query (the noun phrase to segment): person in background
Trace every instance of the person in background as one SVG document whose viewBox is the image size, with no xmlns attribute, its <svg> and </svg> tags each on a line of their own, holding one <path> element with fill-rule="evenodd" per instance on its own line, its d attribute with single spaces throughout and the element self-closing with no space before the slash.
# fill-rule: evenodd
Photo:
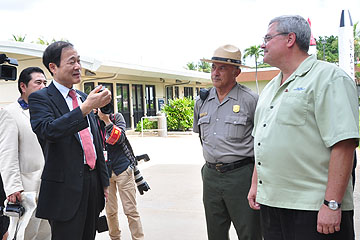
<svg viewBox="0 0 360 240">
<path fill-rule="evenodd" d="M 97 114 L 99 118 L 106 125 L 101 129 L 104 140 L 104 150 L 107 151 L 108 159 L 108 167 L 110 179 L 109 196 L 105 207 L 109 228 L 109 235 L 112 240 L 121 240 L 121 232 L 119 227 L 118 214 L 118 206 L 117 191 L 119 194 L 124 213 L 127 217 L 130 231 L 133 240 L 144 240 L 144 235 L 139 213 L 138 214 L 136 199 L 136 190 L 134 174 L 134 169 L 135 159 L 129 142 L 125 134 L 126 123 L 121 113 L 109 114 L 105 114 L 98 110 Z"/>
<path fill-rule="evenodd" d="M 24 195 L 32 192 L 39 193 L 40 179 L 44 164 L 44 159 L 42 150 L 37 138 L 31 127 L 28 100 L 30 94 L 45 87 L 47 82 L 43 70 L 37 67 L 27 67 L 20 73 L 18 81 L 18 89 L 20 93 L 20 97 L 16 101 L 0 110 L 0 170 L 6 195 L 9 202 L 14 203 L 18 202 L 22 203 Z M 36 239 L 40 240 L 51 239 L 50 227 L 47 221 L 35 217 L 35 208 L 33 208 L 30 219 L 22 234 L 25 240 L 29 240 Z M 36 205 L 37 195 L 32 198 L 32 205 Z M 11 224 L 16 224 L 16 221 L 11 221 Z M 27 207 L 24 201 L 23 206 Z M 27 213 L 31 209 L 26 209 Z"/>
</svg>

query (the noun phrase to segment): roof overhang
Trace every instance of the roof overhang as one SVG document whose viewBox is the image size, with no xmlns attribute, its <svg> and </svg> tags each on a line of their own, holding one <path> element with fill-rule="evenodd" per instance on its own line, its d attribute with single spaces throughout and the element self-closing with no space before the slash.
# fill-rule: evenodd
<svg viewBox="0 0 360 240">
<path fill-rule="evenodd" d="M 81 55 L 81 60 L 82 68 L 89 70 L 97 76 L 102 76 L 106 75 L 111 76 L 115 79 L 119 77 L 133 76 L 135 78 L 146 78 L 153 79 L 153 78 L 196 82 L 207 83 L 211 83 L 210 78 L 210 74 L 195 71 L 185 70 L 182 71 L 157 68 L 153 67 L 137 65 L 111 61 L 103 62 L 97 59 Z M 19 62 L 32 60 L 38 64 L 42 63 L 42 56 L 44 51 L 47 46 L 38 44 L 12 41 L 0 41 L 0 53 L 6 53 L 17 59 Z M 84 74 L 87 79 L 92 79 L 87 77 L 84 72 Z"/>
</svg>

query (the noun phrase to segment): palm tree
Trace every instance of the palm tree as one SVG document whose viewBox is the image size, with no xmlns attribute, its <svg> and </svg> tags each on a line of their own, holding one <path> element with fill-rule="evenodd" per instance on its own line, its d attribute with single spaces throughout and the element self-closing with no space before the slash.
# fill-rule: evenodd
<svg viewBox="0 0 360 240">
<path fill-rule="evenodd" d="M 13 35 L 13 40 L 19 42 L 24 42 L 25 41 L 26 35 L 22 36 L 21 35 L 17 35 L 17 36 L 13 34 L 12 37 Z"/>
<path fill-rule="evenodd" d="M 244 62 L 246 58 L 250 56 L 251 57 L 255 57 L 255 65 L 256 69 L 255 76 L 257 92 L 259 95 L 259 90 L 257 76 L 257 61 L 260 56 L 263 56 L 263 49 L 259 46 L 261 45 L 253 45 L 246 49 L 245 49 L 243 58 Z"/>
<path fill-rule="evenodd" d="M 186 69 L 188 70 L 192 70 L 196 71 L 197 69 L 197 65 L 193 62 L 188 62 L 186 65 Z"/>
<path fill-rule="evenodd" d="M 203 61 L 199 61 L 197 66 L 198 70 L 198 71 L 203 72 L 210 73 L 211 71 L 211 67 L 210 63 Z"/>
</svg>

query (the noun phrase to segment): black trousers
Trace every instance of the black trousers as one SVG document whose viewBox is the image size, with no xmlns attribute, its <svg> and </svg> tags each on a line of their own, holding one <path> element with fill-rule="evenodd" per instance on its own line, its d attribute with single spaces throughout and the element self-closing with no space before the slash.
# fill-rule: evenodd
<svg viewBox="0 0 360 240">
<path fill-rule="evenodd" d="M 317 232 L 317 219 L 318 211 L 308 211 L 287 209 L 271 207 L 262 204 L 260 212 L 264 235 L 264 240 L 354 240 L 355 238 L 354 234 L 353 215 L 353 211 L 342 211 L 342 218 L 341 220 L 340 231 L 332 234 L 321 234 Z"/>
<path fill-rule="evenodd" d="M 80 206 L 74 217 L 70 220 L 65 222 L 50 220 L 49 221 L 51 228 L 52 236 L 52 240 L 94 240 L 96 232 L 96 226 L 99 215 L 98 211 L 100 202 L 99 201 L 102 196 L 103 198 L 103 189 L 101 189 L 100 181 L 96 170 L 90 171 L 86 164 L 84 167 L 84 180 L 82 197 Z"/>
</svg>

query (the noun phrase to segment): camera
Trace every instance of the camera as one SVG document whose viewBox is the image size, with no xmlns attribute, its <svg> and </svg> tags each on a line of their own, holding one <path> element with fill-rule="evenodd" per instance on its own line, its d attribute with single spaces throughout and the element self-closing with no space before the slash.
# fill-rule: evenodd
<svg viewBox="0 0 360 240">
<path fill-rule="evenodd" d="M 136 165 L 138 161 L 144 160 L 146 162 L 150 160 L 149 156 L 147 155 L 149 154 L 143 154 L 141 155 L 135 156 L 136 163 Z"/>
<path fill-rule="evenodd" d="M 18 66 L 18 62 L 16 59 L 10 58 L 7 57 L 6 54 L 0 54 L 0 79 L 4 79 L 5 81 L 12 80 L 12 81 L 16 80 L 17 76 L 17 68 L 15 67 L 14 66 Z M 9 64 L 4 64 L 6 62 Z M 12 64 L 13 66 L 11 66 Z"/>
<path fill-rule="evenodd" d="M 134 172 L 135 182 L 139 191 L 140 195 L 143 195 L 146 191 L 150 190 L 150 186 L 148 184 L 144 179 L 141 174 L 140 171 L 137 166 L 138 165 L 138 161 L 144 160 L 146 162 L 150 160 L 148 154 L 141 154 L 143 155 L 135 156 L 135 161 Z"/>
<path fill-rule="evenodd" d="M 19 203 L 21 202 L 11 203 L 9 201 L 3 211 L 3 214 L 8 216 L 15 217 L 21 217 L 25 212 L 25 208 Z"/>
<path fill-rule="evenodd" d="M 109 114 L 113 113 L 113 105 L 111 102 L 109 103 L 103 107 L 100 108 L 101 112 L 105 114 Z M 103 85 L 101 89 L 99 92 L 99 93 L 103 91 L 105 88 Z"/>
</svg>

